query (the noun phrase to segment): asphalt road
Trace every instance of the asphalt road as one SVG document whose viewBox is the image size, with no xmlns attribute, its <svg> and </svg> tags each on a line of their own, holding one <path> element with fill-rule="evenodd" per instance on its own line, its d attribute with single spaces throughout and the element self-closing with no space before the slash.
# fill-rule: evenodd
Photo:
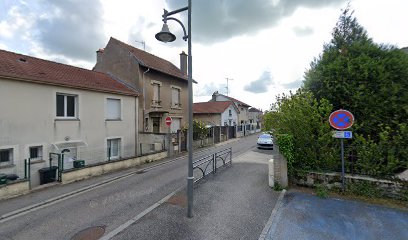
<svg viewBox="0 0 408 240">
<path fill-rule="evenodd" d="M 104 226 L 106 232 L 110 232 L 159 201 L 167 195 L 186 185 L 187 169 L 187 157 L 181 157 L 176 160 L 145 171 L 140 171 L 136 173 L 134 169 L 95 178 L 63 186 L 58 186 L 50 188 L 10 200 L 0 201 L 0 214 L 4 216 L 13 211 L 60 196 L 76 189 L 100 182 L 107 179 L 125 174 L 130 175 L 116 181 L 97 187 L 80 194 L 44 206 L 40 209 L 30 211 L 9 220 L 3 220 L 0 225 L 0 239 L 70 239 L 80 231 L 93 226 Z M 198 151 L 193 155 L 195 159 L 232 146 L 233 157 L 238 156 L 254 148 L 256 144 L 256 134 L 220 146 Z"/>
<path fill-rule="evenodd" d="M 349 239 L 368 240 L 383 240 L 387 239 L 394 240 L 404 240 L 408 239 L 408 212 L 401 210 L 355 201 L 331 198 L 323 199 L 313 195 L 297 192 L 288 191 L 283 199 L 282 204 L 274 218 L 265 240 L 306 239 L 321 240 L 328 239 L 351 240 Z"/>
</svg>

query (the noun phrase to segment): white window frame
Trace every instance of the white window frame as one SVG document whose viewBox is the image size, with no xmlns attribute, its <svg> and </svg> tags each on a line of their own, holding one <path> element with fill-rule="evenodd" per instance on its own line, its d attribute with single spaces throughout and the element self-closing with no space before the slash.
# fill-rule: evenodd
<svg viewBox="0 0 408 240">
<path fill-rule="evenodd" d="M 119 159 L 121 155 L 122 138 L 118 137 L 111 137 L 113 138 L 108 138 L 106 141 L 106 147 L 107 145 L 106 152 L 107 160 L 112 160 Z M 112 141 L 116 141 L 114 140 L 118 141 L 117 152 L 117 154 L 116 155 L 112 155 L 112 152 L 110 152 L 111 154 L 109 157 L 109 149 L 112 148 Z"/>
<path fill-rule="evenodd" d="M 173 108 L 180 109 L 181 107 L 181 88 L 177 86 L 171 85 L 171 107 Z M 178 97 L 177 102 L 174 101 L 173 96 L 173 90 L 179 91 L 178 92 Z"/>
<path fill-rule="evenodd" d="M 56 115 L 55 113 L 56 118 L 61 119 L 78 119 L 78 95 L 72 94 L 70 94 L 58 92 L 56 94 L 55 105 L 56 103 Z M 67 109 L 68 111 L 67 103 L 67 99 L 68 95 L 70 97 L 74 97 L 74 116 L 67 116 Z M 58 103 L 57 103 L 59 94 L 60 96 L 64 96 L 64 112 L 63 116 L 58 116 Z"/>
<path fill-rule="evenodd" d="M 6 147 L 4 148 L 0 148 L 0 151 L 3 152 L 7 151 L 9 152 L 8 155 L 9 153 L 8 159 L 9 157 L 8 161 L 2 161 L 0 162 L 0 166 L 3 166 L 12 165 L 14 161 L 14 156 L 15 158 L 14 153 L 15 149 L 11 147 Z"/>
<path fill-rule="evenodd" d="M 152 106 L 155 107 L 160 107 L 161 105 L 161 92 L 162 82 L 154 80 L 151 80 L 151 84 L 153 88 L 152 91 Z M 154 93 L 154 86 L 157 85 L 158 87 L 158 94 L 157 99 L 154 98 L 155 94 Z"/>
<path fill-rule="evenodd" d="M 118 98 L 115 98 L 110 97 L 106 98 L 106 120 L 121 120 L 122 118 L 122 99 Z M 110 114 L 109 101 L 119 101 L 119 106 L 118 115 L 114 117 L 108 115 Z"/>
<path fill-rule="evenodd" d="M 38 161 L 43 160 L 44 154 L 43 146 L 41 145 L 32 145 L 34 146 L 29 146 L 28 151 L 29 149 L 29 157 L 31 161 Z M 31 154 L 31 150 L 35 148 L 37 148 L 37 157 L 33 158 L 32 158 Z"/>
</svg>

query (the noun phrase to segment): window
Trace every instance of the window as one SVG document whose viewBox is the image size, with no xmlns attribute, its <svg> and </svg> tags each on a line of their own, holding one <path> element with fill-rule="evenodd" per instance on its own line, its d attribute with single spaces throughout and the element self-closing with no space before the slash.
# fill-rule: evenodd
<svg viewBox="0 0 408 240">
<path fill-rule="evenodd" d="M 151 104 L 156 105 L 160 105 L 161 101 L 160 100 L 160 84 L 158 83 L 154 83 L 152 84 L 153 86 L 153 103 Z"/>
<path fill-rule="evenodd" d="M 57 93 L 56 100 L 56 113 L 57 117 L 68 118 L 75 118 L 77 115 L 77 97 L 76 95 L 58 94 Z"/>
<path fill-rule="evenodd" d="M 156 117 L 152 117 L 153 131 L 153 133 L 160 133 L 160 118 Z"/>
<path fill-rule="evenodd" d="M 180 88 L 176 87 L 172 87 L 172 107 L 178 108 L 181 107 L 180 100 Z"/>
<path fill-rule="evenodd" d="M 233 110 L 229 109 L 229 117 L 232 117 L 232 111 Z"/>
<path fill-rule="evenodd" d="M 115 138 L 117 139 L 108 139 L 107 142 L 107 154 L 108 160 L 114 159 L 118 159 L 120 156 L 120 138 Z"/>
<path fill-rule="evenodd" d="M 108 98 L 107 100 L 107 104 L 106 119 L 111 120 L 120 120 L 121 118 L 121 100 L 119 99 Z"/>
<path fill-rule="evenodd" d="M 0 165 L 7 165 L 12 163 L 13 159 L 13 149 L 0 149 Z"/>
<path fill-rule="evenodd" d="M 181 118 L 179 118 L 173 117 L 172 120 L 171 127 L 170 125 L 171 129 L 171 133 L 176 133 L 181 127 Z"/>
<path fill-rule="evenodd" d="M 42 146 L 33 146 L 35 147 L 31 147 L 29 148 L 30 158 L 32 160 L 42 160 L 43 158 L 43 153 Z"/>
</svg>

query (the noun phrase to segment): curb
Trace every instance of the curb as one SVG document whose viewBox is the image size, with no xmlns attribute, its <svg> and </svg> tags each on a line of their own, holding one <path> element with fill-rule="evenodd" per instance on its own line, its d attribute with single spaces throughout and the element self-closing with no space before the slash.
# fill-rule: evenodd
<svg viewBox="0 0 408 240">
<path fill-rule="evenodd" d="M 267 240 L 267 237 L 266 239 L 269 230 L 271 229 L 273 221 L 275 218 L 278 212 L 282 206 L 283 204 L 283 198 L 287 190 L 283 189 L 279 196 L 276 204 L 273 210 L 272 211 L 271 215 L 262 232 L 258 240 Z"/>
</svg>

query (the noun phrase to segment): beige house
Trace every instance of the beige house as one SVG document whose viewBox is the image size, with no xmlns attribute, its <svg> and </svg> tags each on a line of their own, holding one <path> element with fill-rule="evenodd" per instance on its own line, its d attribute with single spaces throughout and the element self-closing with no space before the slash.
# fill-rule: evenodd
<svg viewBox="0 0 408 240">
<path fill-rule="evenodd" d="M 111 38 L 105 48 L 97 51 L 97 62 L 94 68 L 95 71 L 107 73 L 115 78 L 123 80 L 126 85 L 142 93 L 143 97 L 140 98 L 139 119 L 139 128 L 142 134 L 140 135 L 141 141 L 151 141 L 149 133 L 159 134 L 168 132 L 168 128 L 165 123 L 165 117 L 170 116 L 173 120 L 170 131 L 175 132 L 182 127 L 186 125 L 188 116 L 187 108 L 188 106 L 188 80 L 186 72 L 187 70 L 187 56 L 184 52 L 180 54 L 180 69 L 168 61 L 124 43 L 114 38 Z"/>
<path fill-rule="evenodd" d="M 251 106 L 243 102 L 231 97 L 218 93 L 218 91 L 217 91 L 213 93 L 212 98 L 209 102 L 226 101 L 231 101 L 235 104 L 238 109 L 238 119 L 237 124 L 240 125 L 244 125 L 249 124 L 249 109 Z"/>
<path fill-rule="evenodd" d="M 248 111 L 249 120 L 249 124 L 251 124 L 252 128 L 256 129 L 257 128 L 261 128 L 262 126 L 263 116 L 263 112 L 261 110 L 251 107 Z"/>
<path fill-rule="evenodd" d="M 84 159 L 88 165 L 109 159 L 125 158 L 136 155 L 138 143 L 138 91 L 122 82 L 119 78 L 114 78 L 106 74 L 31 57 L 6 51 L 0 50 L 0 173 L 8 174 L 12 173 L 17 174 L 20 178 L 24 178 L 24 159 L 31 159 L 31 177 L 33 186 L 39 184 L 39 169 L 49 166 L 50 153 L 64 153 L 64 169 L 71 168 L 75 159 Z M 58 165 L 55 161 L 51 165 Z"/>
<path fill-rule="evenodd" d="M 233 126 L 237 125 L 239 112 L 235 104 L 231 101 L 219 101 L 215 102 L 208 102 L 194 103 L 193 108 L 193 116 L 194 120 L 201 121 L 207 125 L 216 126 Z"/>
</svg>

